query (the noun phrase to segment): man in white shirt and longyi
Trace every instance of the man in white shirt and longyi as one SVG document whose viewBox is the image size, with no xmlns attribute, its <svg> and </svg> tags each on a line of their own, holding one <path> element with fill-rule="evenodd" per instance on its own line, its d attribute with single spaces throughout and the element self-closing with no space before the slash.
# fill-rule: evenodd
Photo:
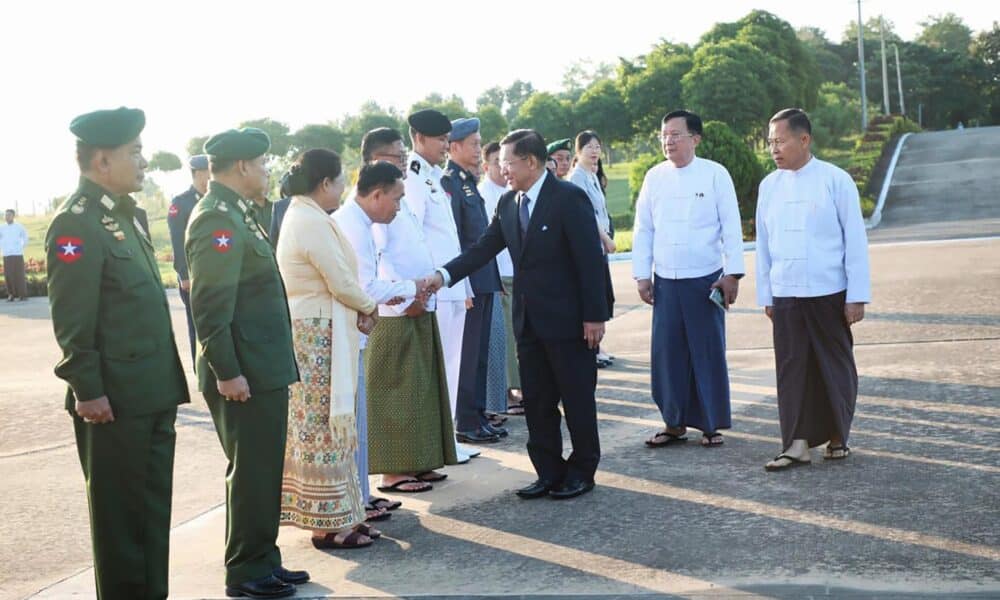
<svg viewBox="0 0 1000 600">
<path fill-rule="evenodd" d="M 633 242 L 633 272 L 641 299 L 653 307 L 651 362 L 652 395 L 661 412 L 666 427 L 645 441 L 649 447 L 661 447 L 684 441 L 688 426 L 702 431 L 702 446 L 719 446 L 724 441 L 719 430 L 731 428 L 729 379 L 725 353 L 725 311 L 737 298 L 739 280 L 744 274 L 742 229 L 734 185 L 728 171 L 721 164 L 694 155 L 703 133 L 701 117 L 680 109 L 666 115 L 662 121 L 661 140 L 666 161 L 652 168 L 646 175 L 637 200 Z M 724 309 L 708 298 L 715 287 L 721 291 Z"/>
<path fill-rule="evenodd" d="M 760 185 L 756 218 L 756 264 L 757 300 L 772 321 L 776 364 L 779 415 L 783 451 L 764 466 L 769 472 L 810 464 L 809 448 L 826 443 L 824 459 L 845 459 L 849 454 L 848 440 L 858 391 L 858 378 L 853 352 L 851 326 L 864 318 L 864 306 L 871 298 L 867 240 L 856 184 L 847 172 L 811 155 L 811 125 L 807 114 L 798 108 L 782 110 L 770 119 L 768 144 L 778 169 L 766 177 Z"/>
</svg>

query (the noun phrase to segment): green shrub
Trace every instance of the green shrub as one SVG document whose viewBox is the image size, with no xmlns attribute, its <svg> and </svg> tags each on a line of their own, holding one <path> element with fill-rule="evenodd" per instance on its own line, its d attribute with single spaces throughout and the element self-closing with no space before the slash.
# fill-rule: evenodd
<svg viewBox="0 0 1000 600">
<path fill-rule="evenodd" d="M 633 162 L 629 170 L 628 178 L 630 197 L 630 212 L 634 212 L 636 201 L 647 171 L 664 160 L 663 154 L 657 154 L 649 153 L 638 156 Z"/>
<path fill-rule="evenodd" d="M 764 175 L 764 171 L 755 155 L 744 141 L 740 138 L 724 123 L 717 121 L 710 121 L 704 124 L 704 132 L 697 150 L 698 156 L 720 163 L 727 169 L 733 180 L 739 204 L 740 213 L 745 217 L 752 215 L 755 209 L 758 187 Z"/>
</svg>

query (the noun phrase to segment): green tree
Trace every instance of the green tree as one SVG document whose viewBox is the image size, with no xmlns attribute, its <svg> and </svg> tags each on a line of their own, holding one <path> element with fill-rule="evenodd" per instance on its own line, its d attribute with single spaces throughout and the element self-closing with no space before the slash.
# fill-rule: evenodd
<svg viewBox="0 0 1000 600">
<path fill-rule="evenodd" d="M 763 170 L 755 155 L 744 141 L 726 124 L 718 121 L 709 121 L 704 123 L 702 139 L 697 148 L 697 155 L 722 164 L 728 171 L 733 180 L 741 214 L 744 219 L 750 218 L 754 213 L 758 187 L 763 177 Z"/>
<path fill-rule="evenodd" d="M 886 44 L 902 42 L 902 40 L 895 31 L 895 26 L 892 20 L 878 16 L 874 16 L 865 21 L 863 27 L 866 52 L 872 48 L 871 43 L 879 43 L 880 39 L 880 32 L 884 25 L 884 32 Z M 848 50 L 853 49 L 856 56 L 858 34 L 856 21 L 852 21 L 846 25 L 842 38 L 845 46 Z"/>
<path fill-rule="evenodd" d="M 746 139 L 762 136 L 767 120 L 776 110 L 791 105 L 793 93 L 782 63 L 776 58 L 766 55 L 754 45 L 742 40 L 724 40 L 717 43 L 703 44 L 694 54 L 692 69 L 682 79 L 684 104 L 707 120 L 726 120 L 737 134 Z"/>
<path fill-rule="evenodd" d="M 569 103 L 559 99 L 549 92 L 536 92 L 522 104 L 512 125 L 515 129 L 528 128 L 536 130 L 547 140 L 569 137 L 575 134 L 572 122 L 572 110 Z"/>
<path fill-rule="evenodd" d="M 364 134 L 373 129 L 381 127 L 388 127 L 398 130 L 406 139 L 407 131 L 405 121 L 393 111 L 383 108 L 374 101 L 367 101 L 361 108 L 358 114 L 346 116 L 342 121 L 340 129 L 344 132 L 346 137 L 345 142 L 348 147 L 352 149 L 360 148 L 362 138 Z"/>
<path fill-rule="evenodd" d="M 504 90 L 504 98 L 506 103 L 505 118 L 510 122 L 514 121 L 521 107 L 535 91 L 532 84 L 518 79 Z"/>
<path fill-rule="evenodd" d="M 465 105 L 463 100 L 458 95 L 452 95 L 446 98 L 437 93 L 432 93 L 422 100 L 415 103 L 410 109 L 409 114 L 420 110 L 429 109 L 436 110 L 442 113 L 451 120 L 469 116 L 470 112 Z"/>
<path fill-rule="evenodd" d="M 287 124 L 268 118 L 261 118 L 242 122 L 238 127 L 252 127 L 260 129 L 267 133 L 271 141 L 270 154 L 280 157 L 284 157 L 288 154 L 290 147 L 290 143 L 289 128 Z"/>
<path fill-rule="evenodd" d="M 919 23 L 923 29 L 917 37 L 916 42 L 933 48 L 965 54 L 969 52 L 972 41 L 972 31 L 961 18 L 950 12 L 944 15 L 930 16 Z"/>
<path fill-rule="evenodd" d="M 181 169 L 182 165 L 181 161 L 178 156 L 172 153 L 164 151 L 157 151 L 152 154 L 148 166 L 149 170 L 159 171 L 164 173 L 174 171 Z"/>
<path fill-rule="evenodd" d="M 509 126 L 500 108 L 493 105 L 480 106 L 480 108 L 476 115 L 480 120 L 480 132 L 484 145 L 492 141 L 500 141 L 509 131 Z"/>
<path fill-rule="evenodd" d="M 652 168 L 666 159 L 662 153 L 647 153 L 639 156 L 633 161 L 629 169 L 629 176 L 628 176 L 630 200 L 630 212 L 635 213 L 635 205 L 645 177 L 646 173 Z"/>
<path fill-rule="evenodd" d="M 604 142 L 608 155 L 609 165 L 611 161 L 610 147 L 612 143 L 626 141 L 631 135 L 631 126 L 627 119 L 621 118 L 628 112 L 626 106 L 618 87 L 613 81 L 605 79 L 593 84 L 584 91 L 573 109 L 573 119 L 576 130 L 593 129 L 599 134 Z"/>
<path fill-rule="evenodd" d="M 319 124 L 307 124 L 298 130 L 290 136 L 290 147 L 296 153 L 315 148 L 324 148 L 332 150 L 339 154 L 343 152 L 345 143 L 345 134 L 339 129 L 331 125 Z"/>
<path fill-rule="evenodd" d="M 790 24 L 774 15 L 762 10 L 755 10 L 739 21 L 740 29 L 736 39 L 751 43 L 769 57 L 777 58 L 784 66 L 783 71 L 792 89 L 791 103 L 810 110 L 815 104 L 817 91 L 820 83 L 813 55 L 798 38 Z M 781 95 L 785 91 L 772 88 L 770 92 Z"/>
<path fill-rule="evenodd" d="M 802 27 L 796 30 L 796 35 L 803 45 L 806 51 L 810 53 L 817 70 L 817 79 L 822 82 L 844 82 L 857 75 L 850 60 L 846 60 L 839 52 L 839 47 L 828 40 L 823 30 L 817 27 Z"/>
<path fill-rule="evenodd" d="M 614 68 L 611 63 L 603 62 L 595 64 L 588 59 L 574 61 L 564 72 L 562 80 L 562 90 L 561 97 L 572 102 L 576 102 L 588 88 L 599 81 L 611 79 L 614 75 Z"/>
<path fill-rule="evenodd" d="M 857 94 L 844 83 L 825 82 L 819 88 L 817 105 L 810 113 L 813 137 L 817 146 L 821 148 L 839 147 L 841 138 L 860 131 L 861 107 L 860 99 Z"/>
<path fill-rule="evenodd" d="M 931 48 L 920 44 L 900 45 L 901 62 L 904 66 L 903 79 L 907 105 L 911 115 L 915 113 L 917 105 L 923 104 L 923 126 L 930 129 L 951 128 L 961 122 L 967 124 L 986 115 L 989 98 L 984 95 L 984 87 L 988 82 L 989 76 L 985 64 L 969 55 Z"/>
<path fill-rule="evenodd" d="M 989 104 L 985 112 L 988 117 L 988 121 L 993 124 L 1000 124 L 1000 24 L 994 22 L 991 30 L 980 32 L 973 43 L 972 52 L 973 57 L 983 65 L 985 78 L 985 84 L 983 92 Z"/>
<path fill-rule="evenodd" d="M 692 66 L 692 55 L 689 47 L 662 41 L 653 51 L 634 62 L 622 60 L 618 70 L 618 85 L 622 89 L 627 111 L 627 118 L 634 134 L 643 137 L 653 137 L 658 134 L 662 117 L 673 109 L 683 108 L 681 79 L 689 72 Z"/>
<path fill-rule="evenodd" d="M 191 138 L 188 142 L 186 148 L 188 155 L 191 156 L 199 155 L 204 153 L 204 145 L 210 136 L 197 136 Z"/>
<path fill-rule="evenodd" d="M 487 106 L 493 106 L 502 112 L 504 108 L 505 98 L 505 92 L 503 88 L 499 86 L 494 86 L 484 91 L 477 97 L 476 104 L 478 111 Z"/>
</svg>

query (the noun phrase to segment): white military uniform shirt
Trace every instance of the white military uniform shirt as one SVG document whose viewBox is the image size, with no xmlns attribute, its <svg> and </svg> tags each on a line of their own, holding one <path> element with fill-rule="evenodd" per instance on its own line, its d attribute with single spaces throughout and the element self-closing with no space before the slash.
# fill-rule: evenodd
<svg viewBox="0 0 1000 600">
<path fill-rule="evenodd" d="M 756 217 L 757 242 L 756 272 L 758 304 L 762 306 L 772 306 L 774 297 L 814 297 L 827 295 L 846 290 L 846 302 L 869 302 L 871 297 L 867 238 L 856 185 L 848 173 L 832 164 L 813 157 L 798 171 L 781 169 L 769 174 L 760 185 Z"/>
<path fill-rule="evenodd" d="M 695 157 L 688 165 L 678 168 L 667 160 L 647 172 L 636 203 L 633 237 L 633 275 L 635 279 L 650 279 L 653 271 L 661 278 L 678 279 L 702 277 L 724 267 L 724 274 L 744 274 L 742 226 L 733 182 L 727 170 L 715 161 Z"/>
<path fill-rule="evenodd" d="M 443 170 L 435 165 L 431 165 L 414 150 L 409 157 L 409 172 L 404 182 L 405 188 L 405 199 L 416 221 L 422 228 L 425 240 L 433 261 L 433 266 L 419 276 L 427 275 L 461 254 L 461 247 L 450 199 L 441 184 Z M 471 285 L 466 279 L 449 288 L 442 288 L 437 294 L 437 298 L 442 301 L 462 301 L 473 296 Z"/>
</svg>

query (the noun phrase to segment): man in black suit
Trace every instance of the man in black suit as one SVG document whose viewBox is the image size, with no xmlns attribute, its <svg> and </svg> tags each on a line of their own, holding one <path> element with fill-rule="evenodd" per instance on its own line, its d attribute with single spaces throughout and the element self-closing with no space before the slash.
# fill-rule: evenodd
<svg viewBox="0 0 1000 600">
<path fill-rule="evenodd" d="M 595 353 L 610 315 L 610 285 L 591 206 L 585 193 L 575 185 L 559 180 L 546 170 L 547 149 L 543 139 L 536 131 L 523 129 L 510 133 L 501 143 L 501 171 L 513 190 L 502 195 L 491 223 L 479 241 L 436 272 L 436 287 L 458 282 L 487 264 L 502 250 L 508 247 L 514 264 L 513 314 L 529 437 L 527 449 L 539 479 L 535 483 L 516 492 L 523 498 L 537 498 L 547 494 L 556 499 L 569 498 L 591 491 L 600 455 L 595 402 L 596 372 Z M 561 398 L 574 451 L 567 460 L 562 457 L 561 416 L 557 406 Z"/>
</svg>

